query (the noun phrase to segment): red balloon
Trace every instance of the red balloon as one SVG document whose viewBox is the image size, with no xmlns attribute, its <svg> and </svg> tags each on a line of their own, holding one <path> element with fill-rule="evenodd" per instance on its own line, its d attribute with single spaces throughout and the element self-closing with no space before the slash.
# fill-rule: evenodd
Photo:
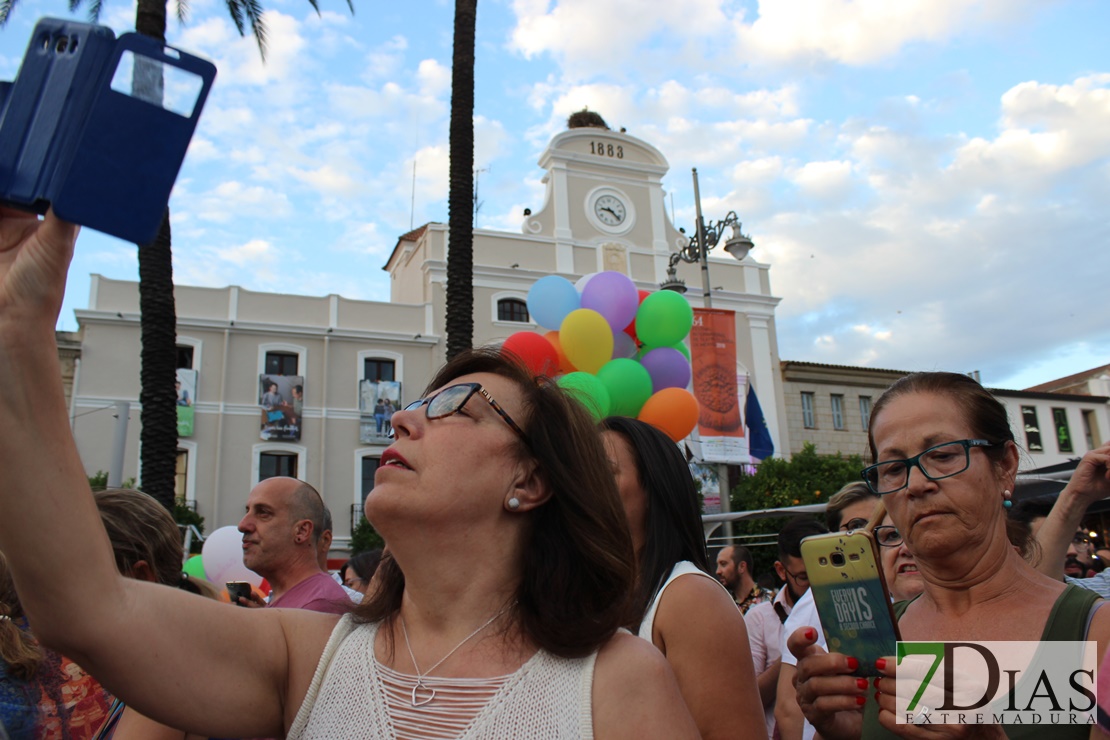
<svg viewBox="0 0 1110 740">
<path fill-rule="evenodd" d="M 521 331 L 512 335 L 503 342 L 501 350 L 503 354 L 508 354 L 514 356 L 527 368 L 536 375 L 553 377 L 559 373 L 559 356 L 552 344 L 542 335 L 530 332 Z"/>
<path fill-rule="evenodd" d="M 636 343 L 639 348 L 640 345 L 636 331 L 636 322 L 634 317 L 630 324 L 624 328 L 623 332 L 630 336 Z M 638 289 L 638 301 L 641 305 L 645 298 L 650 295 L 650 291 Z"/>
</svg>

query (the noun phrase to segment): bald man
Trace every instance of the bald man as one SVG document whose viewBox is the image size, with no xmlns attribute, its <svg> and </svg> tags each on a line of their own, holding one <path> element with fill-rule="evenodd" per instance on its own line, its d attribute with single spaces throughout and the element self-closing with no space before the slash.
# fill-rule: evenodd
<svg viewBox="0 0 1110 740">
<path fill-rule="evenodd" d="M 289 477 L 274 477 L 262 481 L 253 488 L 246 503 L 246 512 L 237 528 L 242 534 L 244 566 L 267 579 L 272 589 L 268 607 L 297 608 L 343 615 L 348 610 L 350 601 L 342 588 L 319 565 L 318 551 L 325 526 L 326 509 L 319 493 L 308 483 Z"/>
</svg>

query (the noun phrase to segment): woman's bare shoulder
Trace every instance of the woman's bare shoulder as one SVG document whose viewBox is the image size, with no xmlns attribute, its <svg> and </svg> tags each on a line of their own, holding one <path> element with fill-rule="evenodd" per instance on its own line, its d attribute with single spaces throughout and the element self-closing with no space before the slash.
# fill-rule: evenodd
<svg viewBox="0 0 1110 740">
<path fill-rule="evenodd" d="M 594 733 L 598 740 L 651 737 L 697 738 L 697 728 L 683 700 L 673 673 L 663 655 L 649 642 L 622 630 L 612 637 L 599 651 L 594 673 L 593 696 Z"/>
</svg>

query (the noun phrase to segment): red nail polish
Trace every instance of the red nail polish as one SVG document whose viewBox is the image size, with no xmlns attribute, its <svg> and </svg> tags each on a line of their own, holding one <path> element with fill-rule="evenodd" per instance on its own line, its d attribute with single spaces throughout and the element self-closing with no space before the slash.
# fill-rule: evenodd
<svg viewBox="0 0 1110 740">
<path fill-rule="evenodd" d="M 862 696 L 857 696 L 856 699 L 857 706 L 864 706 L 866 702 L 866 698 Z"/>
<path fill-rule="evenodd" d="M 882 694 L 882 693 L 876 690 L 875 695 L 876 702 L 877 700 L 878 702 L 880 698 Z"/>
<path fill-rule="evenodd" d="M 858 678 L 856 683 L 859 689 L 863 690 L 868 688 L 868 683 L 867 679 L 863 678 Z"/>
<path fill-rule="evenodd" d="M 847 663 L 850 670 L 855 671 L 859 666 L 859 662 L 856 658 L 852 657 L 847 657 Z"/>
<path fill-rule="evenodd" d="M 880 670 L 884 670 L 886 666 L 886 660 L 883 658 L 878 658 L 875 663 L 876 668 Z"/>
<path fill-rule="evenodd" d="M 807 640 L 816 640 L 816 634 L 815 629 L 811 628 L 807 628 L 804 635 Z"/>
<path fill-rule="evenodd" d="M 873 681 L 874 688 L 877 689 L 879 688 L 879 683 L 881 679 L 880 677 L 875 677 Z"/>
</svg>

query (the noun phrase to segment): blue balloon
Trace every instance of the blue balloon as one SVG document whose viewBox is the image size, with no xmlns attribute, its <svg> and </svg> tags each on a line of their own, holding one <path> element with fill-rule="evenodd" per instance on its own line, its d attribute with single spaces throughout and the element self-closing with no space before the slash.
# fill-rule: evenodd
<svg viewBox="0 0 1110 740">
<path fill-rule="evenodd" d="M 558 331 L 567 315 L 580 307 L 580 296 L 574 284 L 560 276 L 548 275 L 535 282 L 528 293 L 527 306 L 531 318 L 546 329 Z"/>
</svg>

